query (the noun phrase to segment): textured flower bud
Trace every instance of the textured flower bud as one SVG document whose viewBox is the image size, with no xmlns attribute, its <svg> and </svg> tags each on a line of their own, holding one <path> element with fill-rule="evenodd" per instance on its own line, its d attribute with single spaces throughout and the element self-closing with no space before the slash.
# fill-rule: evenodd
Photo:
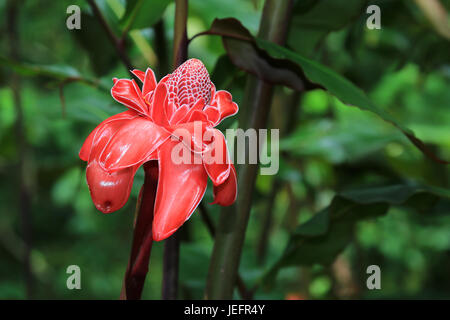
<svg viewBox="0 0 450 320">
<path fill-rule="evenodd" d="M 212 84 L 207 69 L 199 59 L 190 59 L 181 65 L 171 74 L 166 82 L 169 93 L 169 102 L 173 102 L 176 107 L 177 108 L 183 105 L 193 106 L 196 101 L 200 98 L 204 98 L 205 105 L 209 104 L 211 97 L 211 92 Z"/>
</svg>

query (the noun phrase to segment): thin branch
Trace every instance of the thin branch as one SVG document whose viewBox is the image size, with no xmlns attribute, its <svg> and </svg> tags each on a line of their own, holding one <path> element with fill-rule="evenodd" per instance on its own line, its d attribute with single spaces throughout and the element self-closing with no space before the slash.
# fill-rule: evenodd
<svg viewBox="0 0 450 320">
<path fill-rule="evenodd" d="M 152 237 L 152 227 L 154 206 L 158 181 L 158 165 L 156 161 L 151 161 L 144 164 L 145 179 L 136 208 L 136 220 L 133 235 L 133 239 L 130 257 L 123 283 L 120 300 L 133 300 L 140 299 L 148 269 L 153 240 Z"/>
<path fill-rule="evenodd" d="M 118 55 L 124 65 L 127 69 L 131 76 L 135 77 L 131 72 L 134 68 L 129 57 L 126 52 L 124 46 L 124 40 L 116 36 L 101 12 L 95 1 L 96 0 L 87 0 L 94 14 L 97 18 L 105 31 L 109 39 L 115 48 Z"/>
</svg>

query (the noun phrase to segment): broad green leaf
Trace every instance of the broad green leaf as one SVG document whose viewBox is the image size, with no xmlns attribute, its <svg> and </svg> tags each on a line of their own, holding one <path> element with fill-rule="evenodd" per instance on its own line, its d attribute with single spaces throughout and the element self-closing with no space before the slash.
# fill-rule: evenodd
<svg viewBox="0 0 450 320">
<path fill-rule="evenodd" d="M 231 61 L 238 67 L 248 72 L 256 75 L 260 78 L 270 83 L 284 85 L 300 91 L 320 87 L 312 83 L 304 77 L 302 70 L 295 64 L 287 60 L 282 62 L 269 56 L 265 51 L 258 48 L 251 33 L 237 20 L 233 18 L 227 18 L 225 19 L 215 19 L 212 24 L 209 30 L 198 34 L 194 38 L 201 35 L 217 35 L 222 36 L 224 46 Z"/>
<path fill-rule="evenodd" d="M 393 129 L 388 131 L 382 130 L 371 123 L 379 121 L 368 121 L 351 125 L 336 122 L 325 119 L 320 120 L 302 124 L 295 132 L 280 141 L 280 151 L 289 151 L 291 155 L 302 157 L 319 157 L 336 164 L 346 162 L 356 161 L 369 156 L 374 156 L 385 148 L 388 143 L 404 141 L 403 137 L 400 132 Z"/>
<path fill-rule="evenodd" d="M 306 89 L 324 88 L 344 103 L 374 113 L 384 120 L 392 124 L 403 132 L 408 139 L 427 156 L 437 162 L 445 164 L 450 162 L 442 160 L 427 147 L 424 142 L 417 138 L 412 131 L 405 127 L 383 109 L 375 105 L 362 90 L 348 80 L 327 67 L 321 64 L 274 43 L 253 37 L 249 31 L 237 20 L 232 18 L 216 19 L 208 30 L 197 35 L 218 35 L 222 36 L 225 48 L 232 62 L 240 68 L 256 75 L 260 78 L 270 83 L 286 85 L 296 90 L 302 91 Z"/>
<path fill-rule="evenodd" d="M 125 13 L 121 19 L 120 24 L 125 30 L 141 29 L 146 28 L 152 27 L 159 20 L 163 14 L 166 8 L 173 0 L 128 0 L 126 4 Z"/>
<path fill-rule="evenodd" d="M 403 132 L 409 140 L 425 154 L 434 160 L 438 162 L 447 164 L 449 162 L 440 159 L 433 153 L 428 148 L 425 143 L 418 139 L 411 130 L 399 123 L 395 118 L 385 111 L 374 104 L 361 89 L 356 86 L 351 82 L 327 67 L 317 62 L 302 56 L 292 51 L 267 41 L 255 38 L 255 40 L 259 47 L 265 50 L 270 55 L 278 59 L 285 59 L 294 62 L 300 66 L 304 72 L 307 78 L 313 82 L 321 85 L 332 94 L 344 103 L 374 113 L 384 120 L 392 124 Z"/>
<path fill-rule="evenodd" d="M 344 192 L 335 196 L 330 205 L 297 228 L 292 235 L 284 252 L 280 258 L 263 278 L 270 284 L 274 280 L 279 269 L 290 266 L 322 264 L 327 265 L 331 264 L 339 253 L 352 241 L 355 224 L 359 221 L 366 219 L 375 218 L 385 214 L 391 206 L 406 206 L 430 214 L 439 199 L 450 200 L 450 191 L 434 187 L 407 184 L 355 190 Z"/>
<path fill-rule="evenodd" d="M 364 92 L 348 80 L 327 67 L 313 60 L 307 58 L 295 53 L 292 51 L 267 41 L 256 38 L 256 41 L 259 47 L 267 51 L 272 56 L 279 59 L 287 59 L 296 63 L 301 66 L 307 77 L 314 82 L 323 85 L 327 90 L 338 98 L 343 102 L 361 108 L 361 109 L 373 112 L 385 120 L 403 129 L 398 125 L 396 123 L 392 116 L 376 106 L 372 103 Z"/>
</svg>

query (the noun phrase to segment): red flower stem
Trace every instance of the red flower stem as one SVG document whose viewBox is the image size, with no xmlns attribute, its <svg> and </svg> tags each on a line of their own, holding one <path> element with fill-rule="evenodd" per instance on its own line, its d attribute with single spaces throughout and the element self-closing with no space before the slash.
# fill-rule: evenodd
<svg viewBox="0 0 450 320">
<path fill-rule="evenodd" d="M 167 300 L 172 300 L 177 299 L 178 293 L 178 282 L 179 260 L 179 251 L 180 245 L 179 232 L 175 232 L 172 236 L 165 240 L 163 264 L 162 295 L 162 299 Z M 186 28 L 188 11 L 188 0 L 175 0 L 175 17 L 174 34 L 173 57 L 173 65 L 174 69 L 183 63 L 187 58 L 187 32 Z"/>
<path fill-rule="evenodd" d="M 120 297 L 121 300 L 133 300 L 140 299 L 148 269 L 152 245 L 152 229 L 154 205 L 155 201 L 158 182 L 158 161 L 151 161 L 144 164 L 145 178 L 143 187 L 139 196 L 137 207 L 137 212 L 133 237 L 133 241 L 130 258 L 125 275 L 122 289 Z"/>
<path fill-rule="evenodd" d="M 252 198 L 259 165 L 245 164 L 240 166 L 238 176 L 238 187 L 239 193 L 236 205 L 223 208 L 219 220 L 208 276 L 205 294 L 206 299 L 231 299 L 236 281 L 248 222 L 252 203 Z M 273 87 L 265 82 L 249 74 L 243 102 L 243 106 L 239 124 L 242 129 L 252 128 L 257 130 L 266 127 L 272 99 Z M 286 39 L 293 3 L 293 0 L 266 0 L 260 24 L 259 37 L 283 45 Z"/>
</svg>

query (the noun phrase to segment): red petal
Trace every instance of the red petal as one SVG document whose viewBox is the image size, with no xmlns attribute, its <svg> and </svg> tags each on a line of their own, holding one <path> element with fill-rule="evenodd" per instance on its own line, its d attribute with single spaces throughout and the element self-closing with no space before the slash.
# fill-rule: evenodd
<svg viewBox="0 0 450 320">
<path fill-rule="evenodd" d="M 209 176 L 215 186 L 219 185 L 225 182 L 228 177 L 230 173 L 230 161 L 227 148 L 226 142 L 222 132 L 216 129 L 207 129 L 206 133 L 209 135 L 207 137 L 205 133 L 205 140 L 210 137 L 214 139 L 212 143 L 208 147 L 206 151 L 203 155 L 203 160 L 205 169 Z"/>
<path fill-rule="evenodd" d="M 174 116 L 173 115 L 176 111 L 177 110 L 175 104 L 171 101 L 170 100 L 166 106 L 166 115 L 169 123 L 170 123 L 170 119 Z"/>
<path fill-rule="evenodd" d="M 91 197 L 97 209 L 105 213 L 110 213 L 119 209 L 125 204 L 129 197 L 133 182 L 134 175 L 139 166 L 131 167 L 111 173 L 106 172 L 98 163 L 95 159 L 88 164 L 86 174 L 87 181 L 91 195 Z"/>
<path fill-rule="evenodd" d="M 234 203 L 236 199 L 237 195 L 237 177 L 235 168 L 233 164 L 231 164 L 231 168 L 229 176 L 227 180 L 222 184 L 218 186 L 213 186 L 214 202 L 210 204 L 218 204 L 224 206 L 228 206 Z"/>
<path fill-rule="evenodd" d="M 203 110 L 205 103 L 202 97 L 196 101 L 196 102 L 189 110 L 183 119 L 182 119 L 178 122 L 181 123 L 189 122 L 190 117 L 191 117 L 194 112 Z"/>
<path fill-rule="evenodd" d="M 122 79 L 118 79 L 115 83 L 111 90 L 111 94 L 115 100 L 136 111 L 143 114 L 147 114 L 148 107 L 143 98 L 140 90 L 134 80 Z"/>
<path fill-rule="evenodd" d="M 98 129 L 100 125 L 94 129 L 88 136 L 84 142 L 79 152 L 79 156 L 81 160 L 86 161 L 88 161 L 90 152 L 91 150 L 93 140 Z"/>
<path fill-rule="evenodd" d="M 191 151 L 199 153 L 203 152 L 206 149 L 207 145 L 203 139 L 205 131 L 207 128 L 207 123 L 199 121 L 192 122 L 184 123 L 178 125 L 174 127 L 174 129 L 171 134 L 179 140 L 183 142 Z"/>
<path fill-rule="evenodd" d="M 160 144 L 164 142 L 170 135 L 169 133 L 149 120 L 143 117 L 137 117 L 121 126 L 119 130 L 115 133 L 104 149 L 99 158 L 99 164 L 109 171 L 114 171 L 141 163 L 145 159 L 158 148 Z"/>
<path fill-rule="evenodd" d="M 118 120 L 131 119 L 136 117 L 137 113 L 133 110 L 129 110 L 118 114 L 108 118 L 100 123 L 89 135 L 85 141 L 79 153 L 80 158 L 84 161 L 88 161 L 91 150 L 95 135 L 97 134 L 99 130 L 101 130 L 109 123 L 113 121 Z"/>
<path fill-rule="evenodd" d="M 147 69 L 145 73 L 145 78 L 143 82 L 143 85 L 142 92 L 144 96 L 155 89 L 156 85 L 156 81 L 154 73 L 152 69 L 148 68 Z"/>
<path fill-rule="evenodd" d="M 155 124 L 162 126 L 168 126 L 169 124 L 166 112 L 167 107 L 168 103 L 167 94 L 167 86 L 163 83 L 159 83 L 154 92 L 152 105 L 151 110 L 151 117 Z"/>
<path fill-rule="evenodd" d="M 189 118 L 188 122 L 192 122 L 199 121 L 207 123 L 209 122 L 208 119 L 207 115 L 202 111 L 198 110 L 196 110 L 192 112 Z"/>
<path fill-rule="evenodd" d="M 208 120 L 213 126 L 215 125 L 219 122 L 220 118 L 220 114 L 219 110 L 215 107 L 208 106 L 204 111 L 207 116 Z"/>
<path fill-rule="evenodd" d="M 230 93 L 226 91 L 222 90 L 216 92 L 213 102 L 210 104 L 213 106 L 217 106 L 218 109 L 220 113 L 220 118 L 219 122 L 226 118 L 235 114 L 238 112 L 238 108 L 237 104 L 232 101 L 232 97 Z"/>
<path fill-rule="evenodd" d="M 135 69 L 131 71 L 141 82 L 144 82 L 145 78 L 145 74 L 144 72 L 137 69 Z"/>
<path fill-rule="evenodd" d="M 211 82 L 211 101 L 214 97 L 216 92 L 216 88 L 214 84 Z"/>
<path fill-rule="evenodd" d="M 206 189 L 207 183 L 207 174 L 201 164 L 177 164 L 172 161 L 172 151 L 174 147 L 180 148 L 186 148 L 183 152 L 189 152 L 189 155 L 193 155 L 184 145 L 177 141 L 167 140 L 160 148 L 158 153 L 159 157 L 159 180 L 155 206 L 155 214 L 153 224 L 153 237 L 155 241 L 160 241 L 165 239 L 174 233 L 192 214 L 202 199 Z"/>
<path fill-rule="evenodd" d="M 173 114 L 169 122 L 170 122 L 171 125 L 175 125 L 179 123 L 185 117 L 189 110 L 189 107 L 186 105 L 182 105 L 184 106 L 179 107 Z"/>
</svg>

